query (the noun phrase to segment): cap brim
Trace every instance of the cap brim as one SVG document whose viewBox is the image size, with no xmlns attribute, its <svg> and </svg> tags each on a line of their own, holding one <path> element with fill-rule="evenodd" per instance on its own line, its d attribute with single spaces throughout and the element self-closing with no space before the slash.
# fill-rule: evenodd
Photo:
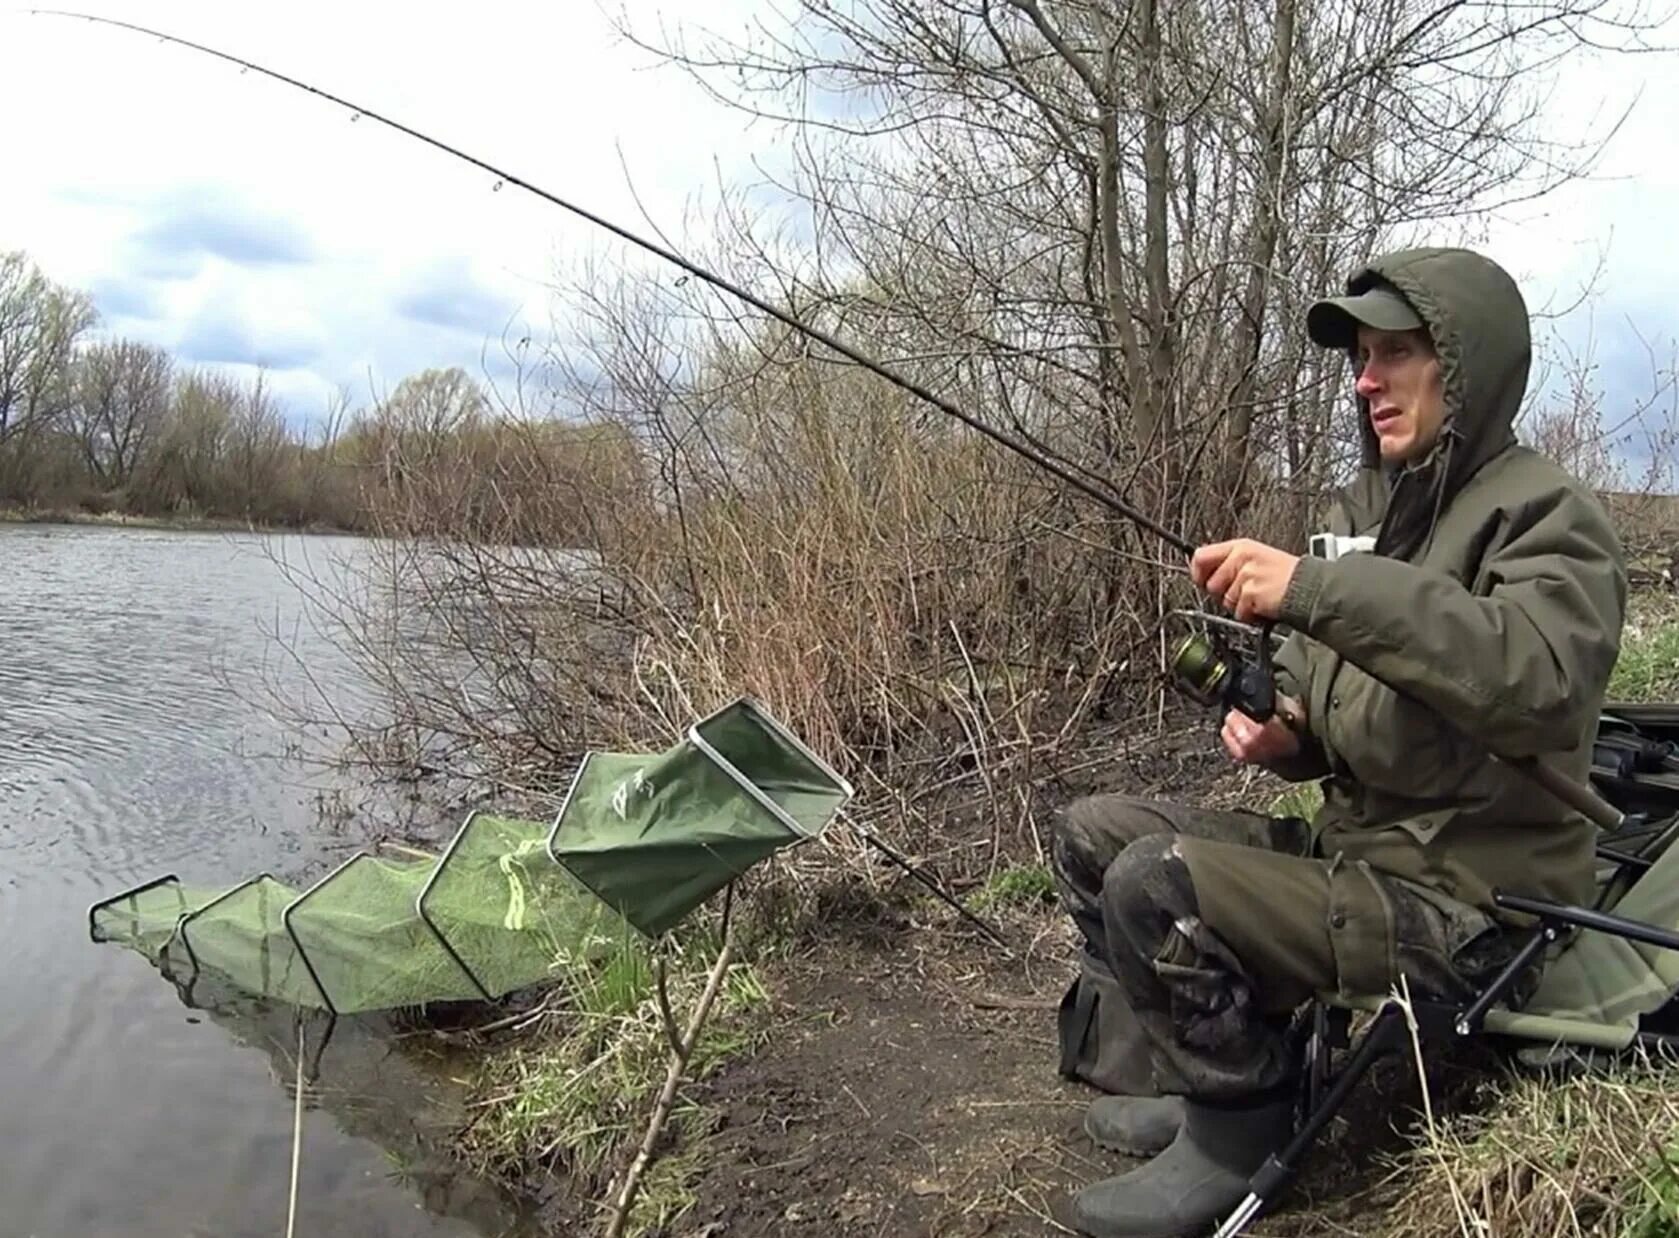
<svg viewBox="0 0 1679 1238">
<path fill-rule="evenodd" d="M 1332 348 L 1351 348 L 1356 341 L 1358 327 L 1362 325 L 1379 330 L 1406 331 L 1424 327 L 1424 321 L 1401 297 L 1383 288 L 1375 288 L 1358 295 L 1318 300 L 1307 312 L 1307 327 L 1310 338 L 1320 346 Z"/>
</svg>

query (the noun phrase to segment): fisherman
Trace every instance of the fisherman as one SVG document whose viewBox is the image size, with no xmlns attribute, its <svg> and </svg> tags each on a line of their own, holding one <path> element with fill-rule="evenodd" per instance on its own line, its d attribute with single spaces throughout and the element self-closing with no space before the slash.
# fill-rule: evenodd
<svg viewBox="0 0 1679 1238">
<path fill-rule="evenodd" d="M 1054 860 L 1061 896 L 1086 939 L 1085 973 L 1068 1000 L 1091 1021 L 1076 1034 L 1126 1095 L 1103 1095 L 1088 1109 L 1084 1128 L 1099 1146 L 1152 1159 L 1134 1171 L 1085 1187 L 1073 1201 L 1079 1229 L 1098 1238 L 1159 1238 L 1203 1232 L 1246 1197 L 1249 1177 L 1291 1135 L 1300 1061 L 1290 1016 L 1316 992 L 1383 996 L 1404 977 L 1413 993 L 1459 1000 L 1510 958 L 1516 946 L 1491 898 L 1494 888 L 1576 904 L 1591 902 L 1594 827 L 1490 753 L 1541 756 L 1571 778 L 1586 779 L 1593 733 L 1620 640 L 1627 585 L 1623 554 L 1605 511 L 1584 486 L 1513 437 L 1530 367 L 1530 320 L 1516 283 L 1490 259 L 1461 249 L 1413 249 L 1381 257 L 1307 312 L 1311 340 L 1352 357 L 1364 466 L 1334 505 L 1333 533 L 1376 538 L 1370 551 L 1306 558 L 1247 538 L 1203 546 L 1190 559 L 1192 581 L 1243 621 L 1275 621 L 1290 634 L 1276 655 L 1278 688 L 1300 704 L 1301 729 L 1228 712 L 1220 736 L 1230 756 L 1295 781 L 1320 780 L 1325 802 L 1313 820 L 1204 810 L 1107 794 L 1074 802 L 1054 826 Z"/>
</svg>

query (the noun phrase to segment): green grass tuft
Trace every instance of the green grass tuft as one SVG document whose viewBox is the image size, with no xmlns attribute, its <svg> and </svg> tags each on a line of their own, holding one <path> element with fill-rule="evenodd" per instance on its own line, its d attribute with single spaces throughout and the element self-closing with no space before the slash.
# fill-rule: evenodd
<svg viewBox="0 0 1679 1238">
<path fill-rule="evenodd" d="M 1046 866 L 1039 864 L 1028 864 L 1009 867 L 998 871 L 980 888 L 968 896 L 965 904 L 976 913 L 992 911 L 1007 907 L 1025 907 L 1055 904 L 1057 893 L 1053 876 Z"/>
<path fill-rule="evenodd" d="M 572 966 L 562 980 L 565 1002 L 540 1032 L 485 1059 L 476 1082 L 476 1118 L 461 1137 L 463 1151 L 478 1173 L 515 1184 L 549 1170 L 566 1178 L 569 1189 L 600 1199 L 640 1139 L 668 1066 L 669 1045 L 658 1010 L 653 959 L 644 943 L 632 942 L 608 958 Z M 728 1061 L 756 1050 L 767 1037 L 772 1000 L 749 962 L 732 963 L 685 1073 L 685 1087 L 708 1076 Z M 628 1231 L 633 1234 L 662 1231 L 693 1203 L 689 1188 L 707 1128 L 706 1114 L 680 1093 L 664 1138 L 667 1144 L 644 1180 Z M 714 933 L 696 927 L 673 951 L 667 976 L 672 1010 L 678 1026 L 683 1028 L 721 946 Z"/>
<path fill-rule="evenodd" d="M 1661 594 L 1640 594 L 1634 596 L 1623 631 L 1621 651 L 1610 680 L 1607 696 L 1610 701 L 1641 702 L 1672 700 L 1679 695 L 1679 601 Z"/>
<path fill-rule="evenodd" d="M 1299 817 L 1310 821 L 1322 806 L 1323 796 L 1319 784 L 1315 782 L 1303 782 L 1290 787 L 1272 799 L 1268 810 L 1272 815 Z"/>
<path fill-rule="evenodd" d="M 1679 1231 L 1679 1159 L 1673 1155 L 1679 1136 L 1679 1067 L 1634 1061 L 1561 1080 L 1516 1075 L 1503 1081 L 1497 1103 L 1481 1114 L 1446 1118 L 1434 1132 L 1400 1157 L 1397 1174 L 1382 1187 L 1390 1202 L 1361 1230 L 1375 1238 L 1413 1238 L 1451 1234 L 1598 1234 L 1632 1238 L 1673 1238 Z"/>
</svg>

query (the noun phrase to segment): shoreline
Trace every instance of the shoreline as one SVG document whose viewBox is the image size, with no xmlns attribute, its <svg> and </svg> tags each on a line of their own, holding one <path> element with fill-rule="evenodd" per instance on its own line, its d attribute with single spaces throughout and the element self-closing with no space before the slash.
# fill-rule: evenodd
<svg viewBox="0 0 1679 1238">
<path fill-rule="evenodd" d="M 117 512 L 103 513 L 57 509 L 34 509 L 0 506 L 0 525 L 48 525 L 202 533 L 209 532 L 227 533 L 366 536 L 353 530 L 321 525 L 299 526 L 260 523 L 232 517 L 184 517 L 135 515 Z"/>
<path fill-rule="evenodd" d="M 854 874 L 834 870 L 790 921 L 758 920 L 756 949 L 742 956 L 757 998 L 749 1025 L 769 1033 L 717 1025 L 711 1069 L 681 1082 L 682 1119 L 666 1130 L 650 1200 L 630 1234 L 727 1233 L 732 1238 L 778 1238 L 799 1224 L 844 1238 L 890 1233 L 1035 1238 L 1066 1230 L 1071 1192 L 1121 1165 L 1092 1150 L 1081 1124 L 1091 1091 L 1061 1079 L 1054 1066 L 1054 1019 L 1075 945 L 1044 868 L 1030 864 L 998 872 L 961 895 L 997 923 L 1022 953 L 1007 959 L 919 890 L 871 890 Z M 1585 1169 L 1555 1179 L 1545 1203 L 1562 1211 L 1601 1195 L 1629 1233 L 1660 1206 L 1639 1193 L 1644 1142 L 1664 1130 L 1679 1107 L 1626 1102 L 1670 1088 L 1671 1075 L 1498 1082 L 1474 1045 L 1434 1067 L 1431 1102 L 1407 1073 L 1372 1074 L 1353 1099 L 1340 1135 L 1318 1141 L 1274 1218 L 1272 1232 L 1291 1238 L 1337 1229 L 1397 1238 L 1418 1215 L 1450 1219 L 1457 1192 L 1465 1190 L 1490 1219 L 1519 1222 L 1533 1192 L 1499 1187 L 1581 1141 L 1599 1149 Z M 569 1129 L 607 1127 L 594 1102 L 568 1105 L 540 1099 L 573 1095 L 571 1081 L 590 1061 L 552 1022 L 498 1044 L 471 1084 L 474 1129 L 456 1134 L 463 1161 L 533 1204 L 550 1232 L 586 1233 L 638 1134 L 657 1059 L 640 1057 L 640 1096 L 612 1121 L 628 1129 L 581 1167 L 565 1163 Z M 1116 791 L 1279 813 L 1300 788 L 1276 780 L 1251 785 L 1227 768 L 1204 732 L 1130 749 L 1130 760 L 1069 763 L 1079 774 L 1034 788 L 1039 812 L 1082 794 Z M 1645 700 L 1679 700 L 1679 600 L 1646 590 L 1629 603 L 1628 630 L 1610 694 Z M 937 812 L 962 837 L 969 800 L 950 791 Z M 1094 729 L 1082 738 L 1092 751 L 1126 752 L 1127 742 Z M 1622 1144 L 1601 1137 L 1617 1129 L 1629 1132 Z"/>
</svg>

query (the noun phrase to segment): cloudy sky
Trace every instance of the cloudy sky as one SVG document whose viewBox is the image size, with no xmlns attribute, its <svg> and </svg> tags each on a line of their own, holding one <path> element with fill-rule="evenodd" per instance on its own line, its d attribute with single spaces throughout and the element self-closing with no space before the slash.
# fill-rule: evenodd
<svg viewBox="0 0 1679 1238">
<path fill-rule="evenodd" d="M 532 329 L 546 334 L 556 274 L 604 248 L 599 230 L 517 190 L 493 191 L 494 178 L 399 134 L 271 80 L 199 54 L 107 27 L 0 10 L 0 116 L 6 117 L 6 176 L 0 195 L 0 249 L 25 249 L 54 280 L 91 292 L 109 330 L 165 346 L 185 362 L 267 368 L 293 410 L 309 416 L 344 384 L 358 401 L 427 365 L 461 364 L 474 374 L 509 372 L 506 348 Z M 672 73 L 650 73 L 646 55 L 617 42 L 594 0 L 548 5 L 482 0 L 465 7 L 308 0 L 261 6 L 178 0 L 89 0 L 80 10 L 121 18 L 217 47 L 330 89 L 636 229 L 647 230 L 634 198 L 679 236 L 684 210 L 720 182 L 746 178 L 767 140 Z"/>
<path fill-rule="evenodd" d="M 600 232 L 455 160 L 274 81 L 125 32 L 0 8 L 0 116 L 6 117 L 6 178 L 0 193 L 0 249 L 26 249 L 53 279 L 91 292 L 110 331 L 162 345 L 188 363 L 267 368 L 295 415 L 315 416 L 340 386 L 361 402 L 425 365 L 456 364 L 506 380 L 505 342 L 547 333 L 554 276 L 604 246 Z M 308 0 L 257 6 L 186 0 L 89 0 L 81 9 L 149 25 L 249 57 L 354 99 L 637 229 L 646 228 L 631 190 L 680 244 L 685 211 L 726 183 L 758 178 L 753 165 L 778 158 L 779 135 L 710 104 L 697 88 L 616 40 L 596 0 L 544 5 L 491 0 L 453 7 Z M 1586 275 L 1602 264 L 1599 297 L 1560 324 L 1570 341 L 1594 340 L 1611 402 L 1630 402 L 1648 377 L 1647 345 L 1670 359 L 1679 328 L 1679 76 L 1672 55 L 1581 66 L 1553 102 L 1562 121 L 1638 101 L 1593 181 L 1496 221 L 1486 247 L 1518 275 L 1537 309 L 1573 304 Z M 626 0 L 639 22 L 677 14 L 729 29 L 768 5 L 762 0 Z"/>
</svg>

